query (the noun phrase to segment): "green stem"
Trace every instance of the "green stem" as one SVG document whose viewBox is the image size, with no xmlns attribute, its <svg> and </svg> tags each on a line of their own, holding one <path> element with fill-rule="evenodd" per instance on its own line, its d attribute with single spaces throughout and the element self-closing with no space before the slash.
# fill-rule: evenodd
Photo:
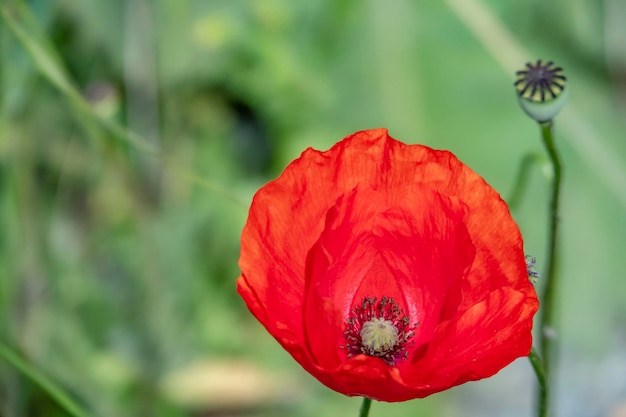
<svg viewBox="0 0 626 417">
<path fill-rule="evenodd" d="M 363 400 L 359 415 L 359 417 L 368 417 L 370 408 L 371 406 L 371 399 L 367 398 L 364 397 Z"/>
<path fill-rule="evenodd" d="M 543 361 L 534 348 L 532 348 L 529 357 L 532 366 L 537 377 L 539 387 L 538 391 L 537 406 L 537 417 L 547 417 L 547 412 L 549 404 L 549 386 L 547 382 Z"/>
<path fill-rule="evenodd" d="M 550 205 L 548 252 L 546 262 L 546 272 L 544 276 L 545 285 L 542 300 L 542 312 L 540 320 L 540 324 L 541 356 L 545 365 L 546 374 L 549 375 L 551 354 L 552 354 L 552 340 L 554 339 L 555 303 L 555 297 L 557 284 L 555 271 L 556 269 L 556 256 L 558 219 L 560 184 L 561 186 L 561 165 L 558 153 L 554 143 L 553 128 L 552 121 L 541 123 L 541 128 L 542 138 L 550 159 L 553 170 L 553 175 Z"/>
<path fill-rule="evenodd" d="M 522 159 L 521 163 L 520 163 L 515 181 L 511 194 L 507 200 L 510 210 L 515 210 L 519 205 L 522 199 L 523 194 L 526 189 L 530 172 L 535 164 L 539 164 L 541 160 L 541 156 L 535 153 L 527 153 Z"/>
<path fill-rule="evenodd" d="M 559 199 L 562 169 L 560 159 L 554 142 L 553 125 L 552 120 L 540 123 L 542 138 L 552 166 L 553 174 L 551 196 L 549 209 L 550 213 L 549 224 L 548 252 L 546 262 L 546 271 L 543 277 L 545 282 L 542 297 L 542 305 L 540 319 L 540 328 L 539 339 L 541 356 L 543 364 L 544 377 L 548 385 L 551 372 L 551 367 L 555 349 L 555 314 L 556 310 L 555 301 L 557 292 L 556 259 L 557 238 L 559 214 Z"/>
<path fill-rule="evenodd" d="M 28 379 L 40 387 L 44 391 L 64 410 L 70 415 L 74 417 L 88 417 L 88 414 L 59 387 L 42 373 L 34 367 L 25 361 L 16 353 L 0 341 L 0 357 L 13 366 Z"/>
</svg>

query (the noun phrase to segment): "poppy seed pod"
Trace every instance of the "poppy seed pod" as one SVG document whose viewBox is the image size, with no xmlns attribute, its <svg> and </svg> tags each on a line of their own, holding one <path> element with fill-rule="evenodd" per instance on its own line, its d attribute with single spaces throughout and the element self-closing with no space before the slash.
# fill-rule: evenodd
<svg viewBox="0 0 626 417">
<path fill-rule="evenodd" d="M 561 67 L 555 67 L 553 62 L 550 61 L 544 64 L 541 60 L 537 60 L 536 64 L 526 63 L 526 69 L 516 72 L 517 79 L 514 84 L 518 94 L 518 101 L 522 109 L 528 116 L 541 123 L 553 119 L 564 106 L 567 101 L 570 89 L 566 89 L 566 78 Z"/>
<path fill-rule="evenodd" d="M 304 369 L 328 387 L 343 394 L 385 401 L 402 401 L 426 396 L 469 381 L 491 376 L 518 357 L 529 355 L 532 343 L 531 328 L 539 300 L 528 277 L 521 234 L 499 194 L 478 175 L 449 152 L 418 145 L 408 145 L 391 138 L 384 128 L 353 133 L 326 152 L 308 149 L 276 179 L 263 186 L 254 197 L 242 235 L 237 289 L 252 313 Z"/>
</svg>

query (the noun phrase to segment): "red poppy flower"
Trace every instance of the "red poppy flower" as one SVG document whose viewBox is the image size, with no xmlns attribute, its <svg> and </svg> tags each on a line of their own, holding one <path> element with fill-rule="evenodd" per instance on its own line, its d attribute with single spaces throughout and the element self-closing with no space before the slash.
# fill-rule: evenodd
<svg viewBox="0 0 626 417">
<path fill-rule="evenodd" d="M 532 319 L 538 307 L 536 293 L 528 278 L 521 235 L 505 203 L 494 189 L 451 153 L 417 145 L 406 145 L 388 136 L 385 128 L 354 133 L 325 152 L 309 149 L 287 167 L 280 177 L 261 188 L 255 195 L 241 239 L 240 276 L 237 289 L 253 314 L 304 369 L 330 388 L 347 395 L 359 395 L 383 401 L 401 401 L 426 396 L 472 380 L 490 377 L 516 358 L 530 354 Z"/>
</svg>

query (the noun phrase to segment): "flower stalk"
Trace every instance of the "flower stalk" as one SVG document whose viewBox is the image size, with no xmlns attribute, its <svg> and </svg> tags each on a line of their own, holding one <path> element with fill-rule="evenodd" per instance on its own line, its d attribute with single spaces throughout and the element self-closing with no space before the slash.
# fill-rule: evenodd
<svg viewBox="0 0 626 417">
<path fill-rule="evenodd" d="M 556 305 L 555 301 L 558 285 L 556 273 L 556 258 L 558 233 L 560 186 L 561 188 L 562 167 L 559 155 L 554 142 L 553 123 L 550 119 L 549 121 L 540 123 L 542 139 L 552 166 L 553 173 L 549 211 L 550 212 L 549 223 L 548 250 L 546 261 L 545 284 L 542 298 L 543 302 L 540 311 L 540 333 L 539 338 L 544 374 L 549 378 L 555 347 L 555 341 L 554 337 Z"/>
<path fill-rule="evenodd" d="M 546 380 L 545 365 L 541 358 L 533 347 L 529 356 L 530 362 L 537 377 L 538 383 L 537 414 L 538 417 L 547 417 L 547 414 L 549 402 L 549 385 Z"/>
<path fill-rule="evenodd" d="M 363 401 L 361 407 L 359 415 L 359 417 L 368 417 L 371 404 L 372 400 L 368 398 L 364 397 L 363 396 Z"/>
<path fill-rule="evenodd" d="M 537 417 L 547 417 L 549 408 L 549 379 L 555 355 L 556 343 L 554 332 L 556 327 L 555 319 L 556 305 L 555 299 L 558 286 L 556 274 L 556 260 L 558 237 L 559 205 L 562 174 L 562 167 L 560 159 L 554 140 L 553 120 L 539 122 L 543 142 L 549 157 L 553 174 L 551 187 L 548 246 L 548 251 L 546 261 L 546 270 L 543 276 L 545 281 L 542 297 L 542 308 L 540 309 L 538 342 L 540 347 L 540 355 L 533 349 L 529 355 L 529 359 L 538 379 L 537 406 Z"/>
<path fill-rule="evenodd" d="M 522 198 L 526 190 L 530 173 L 532 169 L 543 162 L 543 156 L 533 152 L 527 154 L 523 157 L 519 166 L 517 175 L 509 197 L 506 200 L 509 206 L 512 211 L 516 210 L 520 205 L 522 201 Z"/>
<path fill-rule="evenodd" d="M 561 161 L 554 140 L 553 119 L 566 103 L 569 90 L 566 86 L 566 78 L 561 67 L 556 66 L 552 61 L 544 62 L 538 59 L 535 64 L 527 63 L 524 69 L 516 73 L 517 79 L 514 84 L 518 94 L 518 101 L 523 111 L 539 124 L 542 140 L 548 155 L 552 169 L 552 176 L 549 217 L 548 251 L 546 261 L 546 270 L 543 275 L 545 282 L 543 290 L 539 321 L 539 330 L 538 339 L 540 355 L 533 349 L 529 358 L 539 382 L 537 411 L 538 417 L 547 417 L 549 408 L 549 387 L 552 362 L 555 358 L 556 298 L 558 284 L 556 274 L 556 259 L 558 238 L 559 204 L 562 170 Z"/>
</svg>

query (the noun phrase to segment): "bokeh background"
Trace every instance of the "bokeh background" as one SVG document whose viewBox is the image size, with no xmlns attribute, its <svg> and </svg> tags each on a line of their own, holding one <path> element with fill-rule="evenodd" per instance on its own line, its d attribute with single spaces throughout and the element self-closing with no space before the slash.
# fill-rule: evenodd
<svg viewBox="0 0 626 417">
<path fill-rule="evenodd" d="M 535 256 L 541 272 L 545 251 L 549 172 L 536 125 L 518 109 L 512 84 L 515 70 L 531 59 L 552 59 L 565 68 L 571 94 L 568 108 L 556 120 L 557 143 L 565 164 L 559 274 L 560 364 L 555 391 L 555 417 L 626 416 L 626 3 L 622 0 L 455 0 L 433 1 L 387 0 L 96 0 L 0 1 L 0 339 L 95 416 L 356 416 L 360 402 L 329 391 L 302 370 L 253 319 L 235 292 L 239 238 L 252 194 L 309 146 L 324 149 L 356 130 L 385 126 L 396 139 L 452 150 L 509 200 L 522 159 L 534 161 L 525 173 L 526 189 L 511 210 L 525 237 L 527 253 Z M 535 378 L 526 359 L 520 359 L 491 379 L 473 383 L 422 400 L 399 404 L 373 404 L 372 416 L 531 416 Z M 67 415 L 40 387 L 2 359 L 0 363 L 0 415 L 56 417 Z"/>
</svg>

